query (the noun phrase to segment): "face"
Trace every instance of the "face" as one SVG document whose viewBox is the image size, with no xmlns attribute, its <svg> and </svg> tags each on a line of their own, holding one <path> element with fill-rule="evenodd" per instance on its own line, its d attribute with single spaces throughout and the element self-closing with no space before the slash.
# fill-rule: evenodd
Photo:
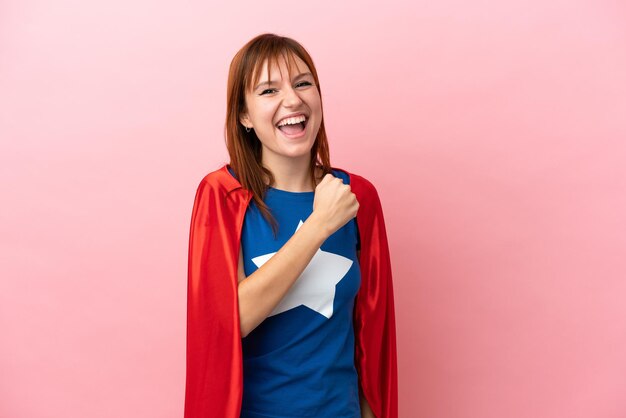
<svg viewBox="0 0 626 418">
<path fill-rule="evenodd" d="M 309 161 L 311 149 L 314 143 L 322 120 L 321 99 L 314 78 L 305 62 L 298 57 L 294 56 L 297 66 L 292 68 L 292 74 L 288 74 L 288 69 L 284 61 L 280 61 L 280 70 L 274 66 L 270 70 L 270 79 L 267 81 L 267 60 L 263 65 L 258 82 L 246 94 L 245 100 L 247 109 L 240 117 L 240 123 L 247 127 L 253 128 L 262 145 L 262 155 L 263 163 L 270 166 L 272 162 L 281 160 L 294 159 L 301 161 Z M 301 114 L 305 116 L 304 131 L 300 131 L 301 124 L 295 124 L 282 130 L 277 126 L 285 117 L 293 114 Z M 297 123 L 297 119 L 290 121 Z"/>
</svg>

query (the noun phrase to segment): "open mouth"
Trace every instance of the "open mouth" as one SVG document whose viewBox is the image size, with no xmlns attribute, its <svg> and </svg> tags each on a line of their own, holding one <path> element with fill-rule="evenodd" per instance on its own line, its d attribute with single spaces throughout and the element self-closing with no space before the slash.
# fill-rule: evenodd
<svg viewBox="0 0 626 418">
<path fill-rule="evenodd" d="M 289 124 L 278 126 L 279 130 L 288 137 L 298 137 L 303 135 L 306 129 L 307 124 L 309 120 L 308 118 L 302 122 L 294 124 Z"/>
</svg>

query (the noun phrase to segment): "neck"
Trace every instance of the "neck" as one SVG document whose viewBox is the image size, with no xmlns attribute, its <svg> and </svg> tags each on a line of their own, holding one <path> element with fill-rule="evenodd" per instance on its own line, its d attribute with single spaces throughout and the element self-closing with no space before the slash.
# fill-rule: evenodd
<svg viewBox="0 0 626 418">
<path fill-rule="evenodd" d="M 310 176 L 310 164 L 309 155 L 298 158 L 275 159 L 267 158 L 263 158 L 263 165 L 269 169 L 273 173 L 275 182 L 272 186 L 277 189 L 293 192 L 308 192 L 313 191 Z"/>
</svg>

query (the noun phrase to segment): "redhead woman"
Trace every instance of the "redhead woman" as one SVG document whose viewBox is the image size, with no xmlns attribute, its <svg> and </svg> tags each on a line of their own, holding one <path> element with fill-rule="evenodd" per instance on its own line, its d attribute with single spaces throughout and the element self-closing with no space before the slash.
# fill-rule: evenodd
<svg viewBox="0 0 626 418">
<path fill-rule="evenodd" d="M 261 34 L 244 45 L 231 62 L 228 80 L 225 133 L 230 162 L 207 174 L 198 185 L 191 219 L 187 311 L 187 367 L 184 418 L 397 418 L 397 369 L 394 302 L 390 259 L 381 202 L 373 184 L 357 174 L 331 166 L 327 136 L 324 127 L 321 89 L 316 69 L 308 52 L 295 40 L 273 34 Z"/>
</svg>

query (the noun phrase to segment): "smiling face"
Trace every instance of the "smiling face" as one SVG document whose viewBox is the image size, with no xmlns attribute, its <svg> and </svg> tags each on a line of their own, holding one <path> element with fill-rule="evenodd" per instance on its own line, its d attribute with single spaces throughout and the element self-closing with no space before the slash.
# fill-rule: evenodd
<svg viewBox="0 0 626 418">
<path fill-rule="evenodd" d="M 296 160 L 300 163 L 309 161 L 311 149 L 316 139 L 322 118 L 321 99 L 314 78 L 305 62 L 298 57 L 294 55 L 295 66 L 292 66 L 292 73 L 288 74 L 288 68 L 284 60 L 279 61 L 279 68 L 272 66 L 269 81 L 267 77 L 267 59 L 261 68 L 259 80 L 245 93 L 246 111 L 240 115 L 240 123 L 246 127 L 253 128 L 262 145 L 262 156 L 263 164 L 270 167 L 275 163 L 282 164 L 289 159 Z M 296 115 L 287 119 L 291 126 L 279 128 L 285 121 L 285 116 Z"/>
</svg>

